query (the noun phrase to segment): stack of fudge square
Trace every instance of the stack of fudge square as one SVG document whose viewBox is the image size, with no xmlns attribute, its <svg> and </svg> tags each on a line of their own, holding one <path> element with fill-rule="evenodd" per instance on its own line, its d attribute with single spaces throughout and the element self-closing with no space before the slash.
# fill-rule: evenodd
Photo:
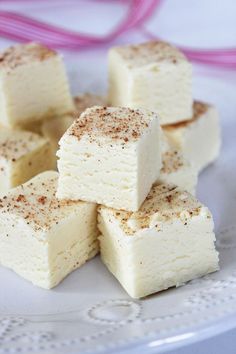
<svg viewBox="0 0 236 354">
<path fill-rule="evenodd" d="M 211 212 L 194 197 L 199 172 L 218 157 L 220 146 L 220 130 L 217 110 L 213 105 L 192 100 L 192 68 L 190 63 L 179 50 L 165 42 L 157 41 L 112 48 L 109 52 L 109 90 L 108 97 L 86 94 L 72 99 L 62 58 L 56 52 L 34 43 L 12 47 L 0 55 L 0 193 L 0 263 L 38 286 L 48 289 L 55 287 L 64 277 L 100 252 L 102 260 L 132 298 L 141 298 L 171 287 L 183 285 L 190 280 L 218 270 L 218 253 L 215 248 L 214 226 Z"/>
</svg>

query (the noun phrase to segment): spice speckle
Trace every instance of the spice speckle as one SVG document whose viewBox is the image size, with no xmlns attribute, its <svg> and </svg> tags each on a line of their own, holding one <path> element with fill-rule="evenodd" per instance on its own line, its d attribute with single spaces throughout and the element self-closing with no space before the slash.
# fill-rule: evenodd
<svg viewBox="0 0 236 354">
<path fill-rule="evenodd" d="M 163 152 L 162 163 L 162 167 L 161 172 L 165 174 L 170 174 L 176 172 L 184 166 L 184 159 L 183 157 L 178 151 L 174 150 L 169 150 L 164 153 Z"/>
<path fill-rule="evenodd" d="M 43 61 L 53 56 L 55 56 L 58 54 L 56 52 L 40 44 L 34 43 L 27 44 L 22 44 L 14 46 L 9 47 L 7 50 L 0 54 L 0 67 L 12 70 L 19 66 L 29 63 L 33 61 Z"/>
<path fill-rule="evenodd" d="M 176 65 L 180 61 L 187 61 L 186 57 L 176 48 L 168 43 L 161 41 L 149 41 L 151 42 L 140 43 L 142 44 L 124 46 L 120 47 L 116 47 L 111 50 L 115 50 L 124 60 L 127 64 L 128 68 L 130 69 L 151 64 L 153 64 L 151 71 L 158 71 L 158 66 L 155 66 L 155 64 L 166 62 L 171 63 L 169 64 Z"/>
<path fill-rule="evenodd" d="M 59 200 L 55 197 L 56 193 L 58 177 L 58 173 L 53 171 L 47 171 L 35 177 L 31 181 L 9 191 L 9 193 L 0 200 L 0 214 L 15 215 L 24 219 L 28 225 L 29 225 L 36 231 L 45 231 L 56 225 L 65 217 L 69 216 L 74 210 L 75 206 L 80 206 L 83 202 L 64 200 Z M 44 182 L 40 184 L 40 180 Z"/>
<path fill-rule="evenodd" d="M 137 140 L 150 125 L 150 122 L 157 117 L 155 113 L 145 110 L 138 109 L 136 110 L 120 107 L 107 107 L 95 106 L 88 109 L 78 117 L 72 126 L 68 130 L 66 134 L 72 135 L 73 136 L 80 140 L 82 137 L 86 137 L 93 141 L 99 141 L 100 138 L 105 138 L 110 140 L 123 142 L 126 143 Z"/>
<path fill-rule="evenodd" d="M 202 209 L 203 205 L 194 198 L 190 193 L 186 192 L 175 186 L 166 184 L 160 184 L 153 187 L 141 207 L 139 211 L 135 212 L 120 211 L 118 212 L 111 208 L 106 208 L 102 206 L 99 206 L 98 210 L 108 209 L 110 214 L 117 219 L 126 236 L 131 236 L 135 235 L 136 231 L 139 230 L 151 227 L 155 227 L 158 231 L 162 231 L 163 227 L 163 223 L 175 221 L 177 219 L 185 225 L 187 225 L 187 220 L 199 215 Z M 210 213 L 207 217 L 211 217 Z"/>
<path fill-rule="evenodd" d="M 0 159 L 3 159 L 7 161 L 16 162 L 20 158 L 42 145 L 47 141 L 42 137 L 37 134 L 25 131 L 19 131 L 15 130 L 13 135 L 12 130 L 7 128 L 0 128 Z M 29 167 L 32 163 L 32 161 L 29 161 Z M 1 167 L 0 171 L 4 171 L 3 167 Z"/>
</svg>

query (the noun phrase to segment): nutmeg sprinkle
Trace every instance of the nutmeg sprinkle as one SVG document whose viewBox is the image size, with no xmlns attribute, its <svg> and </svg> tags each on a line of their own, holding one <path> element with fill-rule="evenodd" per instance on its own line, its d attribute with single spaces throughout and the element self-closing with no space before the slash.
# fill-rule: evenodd
<svg viewBox="0 0 236 354">
<path fill-rule="evenodd" d="M 7 50 L 0 54 L 0 68 L 13 69 L 19 66 L 29 63 L 33 61 L 43 61 L 53 56 L 55 56 L 58 54 L 56 52 L 40 44 L 34 43 L 27 44 L 22 44 L 14 46 L 9 47 Z"/>
<path fill-rule="evenodd" d="M 149 128 L 150 123 L 153 119 L 157 119 L 156 114 L 150 111 L 138 109 L 132 109 L 120 107 L 107 107 L 95 106 L 88 109 L 78 117 L 72 126 L 68 130 L 66 134 L 76 137 L 79 140 L 85 136 L 91 140 L 89 141 L 98 141 L 101 137 L 109 140 L 118 141 L 125 143 L 138 140 L 145 130 Z"/>
<path fill-rule="evenodd" d="M 37 134 L 25 131 L 20 131 L 14 130 L 14 133 L 11 129 L 5 128 L 0 128 L 0 160 L 3 159 L 9 161 L 13 163 L 23 156 L 32 151 L 46 142 L 45 138 L 42 137 Z"/>
<path fill-rule="evenodd" d="M 189 219 L 199 215 L 203 206 L 203 205 L 194 198 L 190 193 L 186 192 L 175 186 L 166 184 L 160 184 L 152 188 L 148 196 L 142 205 L 139 211 L 133 212 L 120 211 L 118 212 L 111 208 L 107 208 L 102 206 L 99 206 L 98 210 L 107 209 L 111 215 L 117 219 L 122 229 L 127 236 L 133 236 L 137 232 L 130 226 L 129 221 L 132 220 L 138 225 L 138 229 L 150 228 L 150 222 L 156 214 L 161 222 L 157 222 L 157 230 L 162 231 L 163 222 L 170 222 L 179 219 L 184 225 L 187 221 L 187 217 L 182 215 L 188 215 Z M 211 217 L 210 212 L 207 217 Z"/>
<path fill-rule="evenodd" d="M 183 53 L 173 46 L 168 43 L 161 41 L 151 41 L 135 45 L 131 45 L 119 47 L 114 48 L 121 56 L 125 61 L 130 69 L 151 64 L 166 62 L 176 65 L 180 61 L 187 61 L 187 60 Z"/>
<path fill-rule="evenodd" d="M 184 161 L 183 157 L 178 151 L 174 150 L 169 150 L 164 153 L 163 152 L 162 161 L 162 167 L 161 172 L 167 174 L 173 173 L 177 171 L 182 167 L 184 166 Z"/>
<path fill-rule="evenodd" d="M 58 173 L 53 171 L 54 172 L 50 172 L 50 177 L 48 177 L 48 172 L 43 173 L 25 184 L 11 190 L 10 190 L 8 194 L 0 199 L 0 214 L 5 215 L 13 215 L 24 219 L 26 223 L 32 227 L 36 231 L 47 231 L 53 226 L 58 224 L 63 218 L 69 216 L 75 209 L 75 207 L 81 206 L 83 202 L 64 200 L 58 200 L 55 195 L 56 193 L 58 178 Z"/>
</svg>

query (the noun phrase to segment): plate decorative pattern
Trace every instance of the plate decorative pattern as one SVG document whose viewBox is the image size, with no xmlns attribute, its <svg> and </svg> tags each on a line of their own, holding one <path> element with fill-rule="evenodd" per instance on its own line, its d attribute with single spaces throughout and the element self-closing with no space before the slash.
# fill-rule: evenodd
<svg viewBox="0 0 236 354">
<path fill-rule="evenodd" d="M 50 315 L 37 315 L 5 316 L 0 318 L 0 354 L 17 353 L 43 353 L 78 352 L 90 352 L 95 347 L 97 352 L 111 349 L 110 343 L 117 337 L 116 345 L 124 345 L 144 335 L 150 339 L 159 338 L 160 342 L 172 333 L 200 325 L 206 321 L 213 321 L 218 317 L 227 316 L 232 310 L 236 311 L 236 270 L 222 277 L 217 273 L 189 282 L 185 287 L 165 292 L 159 296 L 164 299 L 167 292 L 169 299 L 165 300 L 166 313 L 173 296 L 177 293 L 176 306 L 172 306 L 168 314 L 158 314 L 159 310 L 158 306 L 148 308 L 150 304 L 154 302 L 158 305 L 158 300 L 153 296 L 148 299 L 140 301 L 125 299 L 111 299 L 93 304 L 85 309 Z M 236 245 L 232 235 L 236 236 L 236 225 L 219 233 L 217 245 L 226 258 L 228 253 L 235 249 Z M 70 334 L 62 334 L 65 327 Z M 178 296 L 181 296 L 181 304 L 178 304 Z M 140 332 L 140 328 L 145 329 L 146 333 Z M 181 291 L 185 291 L 185 296 L 180 295 Z M 84 331 L 86 327 L 90 329 Z M 124 333 L 128 334 L 125 338 Z"/>
<path fill-rule="evenodd" d="M 235 129 L 236 99 L 231 86 L 220 81 L 201 78 L 196 81 L 196 97 L 202 98 L 197 93 L 204 93 L 204 100 L 217 103 L 222 112 L 223 140 L 228 142 L 223 145 L 220 159 L 201 174 L 198 194 L 199 198 L 212 210 L 216 223 L 217 248 L 220 252 L 220 271 L 192 281 L 182 287 L 166 291 L 139 301 L 131 300 L 101 263 L 99 256 L 71 275 L 59 286 L 50 292 L 32 286 L 7 269 L 0 268 L 1 289 L 0 294 L 0 354 L 30 353 L 35 354 L 45 353 L 49 354 L 100 353 L 109 353 L 113 350 L 123 352 L 130 348 L 129 353 L 137 353 L 140 346 L 145 344 L 147 353 L 155 347 L 155 352 L 161 351 L 168 342 L 181 341 L 209 328 L 221 320 L 222 330 L 229 317 L 236 314 L 236 196 L 235 183 L 236 177 L 234 137 Z M 221 93 L 221 99 L 218 103 L 219 93 Z"/>
</svg>

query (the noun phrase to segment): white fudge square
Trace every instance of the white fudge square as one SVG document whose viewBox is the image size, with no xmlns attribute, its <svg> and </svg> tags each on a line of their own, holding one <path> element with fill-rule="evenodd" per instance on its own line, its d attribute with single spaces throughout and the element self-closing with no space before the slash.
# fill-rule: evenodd
<svg viewBox="0 0 236 354">
<path fill-rule="evenodd" d="M 178 287 L 190 280 L 218 270 L 218 253 L 215 249 L 215 236 L 213 230 L 213 219 L 208 209 L 200 203 L 190 194 L 174 186 L 162 184 L 153 187 L 147 198 L 138 212 L 132 213 L 116 210 L 102 206 L 99 207 L 98 226 L 101 233 L 99 237 L 101 257 L 105 265 L 118 280 L 131 297 L 140 298 L 166 289 L 174 286 Z"/>
<path fill-rule="evenodd" d="M 179 151 L 170 148 L 169 150 L 162 153 L 162 168 L 158 180 L 158 184 L 163 183 L 169 184 L 173 184 L 179 187 L 183 190 L 187 191 L 195 196 L 198 177 L 198 171 L 196 167 L 191 162 L 187 161 Z"/>
<path fill-rule="evenodd" d="M 58 201 L 55 196 L 58 177 L 57 172 L 47 171 L 35 177 L 27 183 L 9 191 L 8 194 L 0 199 L 0 264 L 11 269 L 24 278 L 36 285 L 43 288 L 49 289 L 57 285 L 68 274 L 80 266 L 95 255 L 98 251 L 96 220 L 96 205 L 84 202 Z"/>
<path fill-rule="evenodd" d="M 152 185 L 158 178 L 161 166 L 160 129 L 158 117 L 155 113 L 145 110 L 133 110 L 128 108 L 112 107 L 97 107 L 88 108 L 66 132 L 60 141 L 60 148 L 57 154 L 59 158 L 58 163 L 59 177 L 57 197 L 61 199 L 82 200 L 100 203 L 114 208 L 134 211 L 138 209 L 148 194 Z"/>
<path fill-rule="evenodd" d="M 108 100 L 110 105 L 117 106 L 125 106 L 133 108 L 146 108 L 158 113 L 161 125 L 173 123 L 184 120 L 191 119 L 192 115 L 192 68 L 190 63 L 183 54 L 176 48 L 167 43 L 159 41 L 153 41 L 140 44 L 112 48 L 109 53 L 109 95 Z"/>
<path fill-rule="evenodd" d="M 7 126 L 23 126 L 33 121 L 41 120 L 49 117 L 62 115 L 72 111 L 74 107 L 70 93 L 64 66 L 61 56 L 54 51 L 34 42 L 29 44 L 17 45 L 8 49 L 0 55 L 0 124 Z"/>
<path fill-rule="evenodd" d="M 218 112 L 214 106 L 202 102 L 194 101 L 193 111 L 194 110 L 192 119 L 189 121 L 163 127 L 163 130 L 169 141 L 175 148 L 182 152 L 182 153 L 186 159 L 194 163 L 199 172 L 204 168 L 215 160 L 219 155 L 221 143 L 221 136 Z"/>
<path fill-rule="evenodd" d="M 1 127 L 0 130 L 0 194 L 5 192 L 9 189 L 25 182 L 39 173 L 52 168 L 53 166 L 53 160 L 50 147 L 50 144 L 48 140 L 34 133 L 23 131 L 13 130 Z"/>
</svg>

